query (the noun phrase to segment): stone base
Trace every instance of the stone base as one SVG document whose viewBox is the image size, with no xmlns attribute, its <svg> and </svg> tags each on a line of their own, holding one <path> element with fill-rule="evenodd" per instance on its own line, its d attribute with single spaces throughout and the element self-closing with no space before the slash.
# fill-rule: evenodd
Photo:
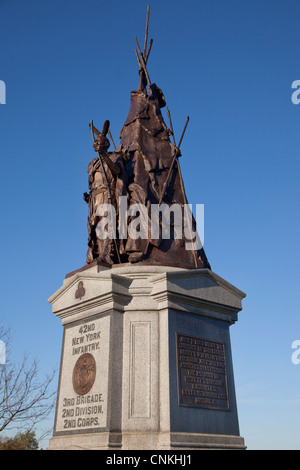
<svg viewBox="0 0 300 470">
<path fill-rule="evenodd" d="M 237 320 L 237 314 L 241 309 L 241 299 L 246 295 L 208 269 L 187 270 L 163 266 L 132 266 L 109 268 L 97 266 L 77 272 L 66 278 L 62 286 L 50 299 L 54 314 L 62 320 L 64 331 L 54 433 L 48 449 L 154 450 L 185 449 L 245 449 L 244 441 L 239 432 L 230 341 L 229 326 Z"/>
<path fill-rule="evenodd" d="M 243 437 L 237 436 L 207 434 L 171 433 L 102 433 L 100 434 L 89 434 L 73 436 L 67 436 L 53 437 L 50 441 L 48 450 L 144 450 L 160 450 L 164 451 L 169 450 L 246 450 Z"/>
</svg>

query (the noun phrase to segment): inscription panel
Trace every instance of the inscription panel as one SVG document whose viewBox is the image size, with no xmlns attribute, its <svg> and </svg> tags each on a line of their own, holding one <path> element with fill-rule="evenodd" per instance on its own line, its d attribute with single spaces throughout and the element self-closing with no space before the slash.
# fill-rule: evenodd
<svg viewBox="0 0 300 470">
<path fill-rule="evenodd" d="M 103 317 L 93 317 L 70 326 L 65 329 L 64 344 L 57 411 L 55 433 L 87 432 L 107 426 L 108 373 L 109 365 L 109 348 L 110 316 Z"/>
<path fill-rule="evenodd" d="M 227 379 L 225 349 L 225 344 L 220 342 L 213 341 L 193 336 L 176 333 L 177 379 L 178 377 L 178 405 L 182 406 L 206 408 L 220 410 L 229 410 L 228 390 Z"/>
</svg>

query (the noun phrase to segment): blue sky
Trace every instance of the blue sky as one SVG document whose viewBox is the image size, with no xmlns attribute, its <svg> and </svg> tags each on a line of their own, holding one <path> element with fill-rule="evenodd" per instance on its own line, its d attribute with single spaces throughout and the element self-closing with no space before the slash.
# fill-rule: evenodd
<svg viewBox="0 0 300 470">
<path fill-rule="evenodd" d="M 1 263 L 0 320 L 12 327 L 14 334 L 14 356 L 18 361 L 25 351 L 39 358 L 42 373 L 59 364 L 62 334 L 61 322 L 54 317 L 46 299 L 61 286 L 65 274 L 85 265 L 87 207 L 81 196 L 87 189 L 87 165 L 94 156 L 88 125 L 91 119 L 101 127 L 105 119 L 110 119 L 112 134 L 116 143 L 129 109 L 130 93 L 138 84 L 134 34 L 143 45 L 147 4 L 151 6 L 149 35 L 154 41 L 148 65 L 149 76 L 163 91 L 172 115 L 173 126 L 178 141 L 188 114 L 190 119 L 182 146 L 181 166 L 189 202 L 205 205 L 205 250 L 214 272 L 247 293 L 238 322 L 230 328 L 241 434 L 250 449 L 300 449 L 300 367 L 291 363 L 292 342 L 300 338 L 299 279 L 299 189 L 300 107 L 291 103 L 292 81 L 300 79 L 300 3 L 295 0 L 134 0 L 105 2 L 101 0 L 0 0 L 0 79 L 6 83 L 6 105 L 0 105 L 1 209 L 0 255 Z"/>
</svg>

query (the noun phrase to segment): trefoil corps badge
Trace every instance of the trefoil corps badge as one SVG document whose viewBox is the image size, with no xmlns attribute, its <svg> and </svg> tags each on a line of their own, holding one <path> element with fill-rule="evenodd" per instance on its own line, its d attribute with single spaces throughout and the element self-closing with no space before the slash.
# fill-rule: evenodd
<svg viewBox="0 0 300 470">
<path fill-rule="evenodd" d="M 96 374 L 96 363 L 94 357 L 89 353 L 85 353 L 79 357 L 74 367 L 72 381 L 73 379 L 73 387 L 75 392 L 80 395 L 84 395 L 90 391 L 94 383 Z"/>
<path fill-rule="evenodd" d="M 75 298 L 82 300 L 81 299 L 85 294 L 85 289 L 82 281 L 79 281 L 77 291 L 75 293 Z"/>
</svg>

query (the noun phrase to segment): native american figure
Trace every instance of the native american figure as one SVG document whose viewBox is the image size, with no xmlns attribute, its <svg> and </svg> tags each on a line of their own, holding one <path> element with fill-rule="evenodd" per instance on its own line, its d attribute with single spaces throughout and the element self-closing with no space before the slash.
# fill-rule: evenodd
<svg viewBox="0 0 300 470">
<path fill-rule="evenodd" d="M 111 234 L 105 238 L 99 236 L 99 231 L 97 234 L 97 227 L 104 214 L 100 215 L 97 211 L 100 206 L 107 205 L 108 213 L 111 208 L 111 217 L 118 219 L 118 204 L 119 196 L 126 195 L 126 182 L 127 178 L 124 168 L 124 154 L 121 152 L 107 152 L 110 143 L 106 136 L 109 126 L 109 120 L 104 123 L 102 134 L 94 126 L 91 131 L 96 133 L 97 137 L 94 142 L 94 150 L 98 153 L 98 157 L 94 158 L 90 163 L 88 167 L 89 188 L 90 192 L 84 194 L 84 200 L 89 204 L 88 225 L 88 249 L 86 263 L 90 263 L 96 259 L 109 264 L 120 261 L 118 256 L 120 249 L 118 241 L 117 233 Z"/>
</svg>

